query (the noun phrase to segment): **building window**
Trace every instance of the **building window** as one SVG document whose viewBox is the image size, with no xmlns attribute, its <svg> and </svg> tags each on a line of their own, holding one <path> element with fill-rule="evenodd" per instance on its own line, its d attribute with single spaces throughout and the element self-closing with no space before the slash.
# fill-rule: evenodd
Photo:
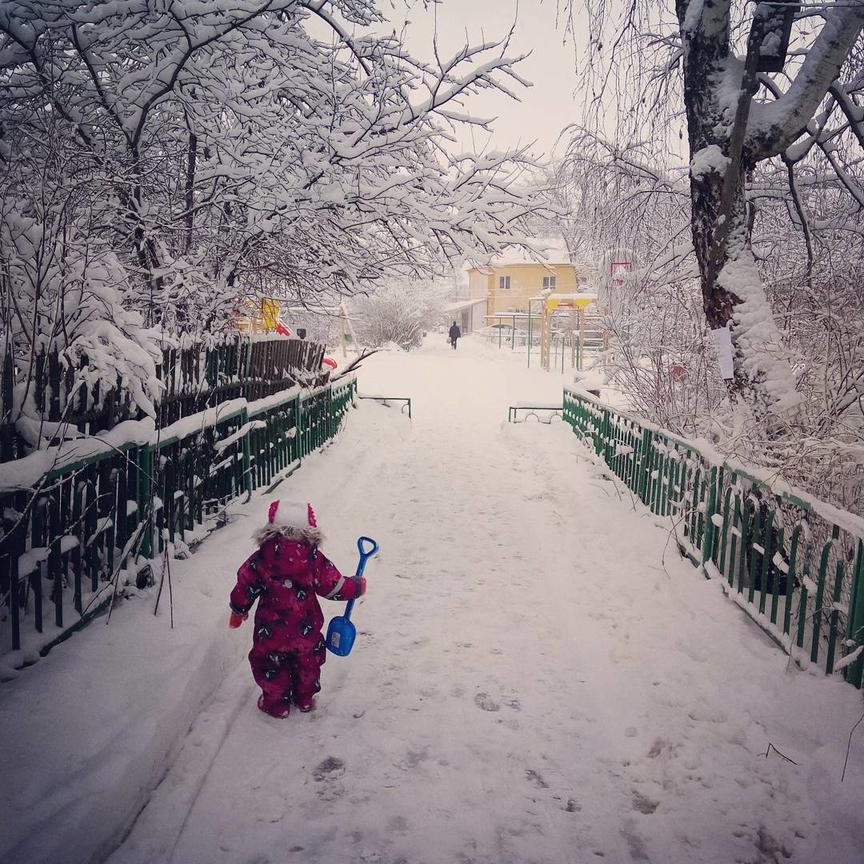
<svg viewBox="0 0 864 864">
<path fill-rule="evenodd" d="M 556 289 L 556 276 L 552 276 L 544 276 L 542 280 L 542 286 L 544 290 L 549 289 Z"/>
<path fill-rule="evenodd" d="M 510 283 L 510 276 L 499 276 L 499 290 L 509 290 L 511 286 Z"/>
</svg>

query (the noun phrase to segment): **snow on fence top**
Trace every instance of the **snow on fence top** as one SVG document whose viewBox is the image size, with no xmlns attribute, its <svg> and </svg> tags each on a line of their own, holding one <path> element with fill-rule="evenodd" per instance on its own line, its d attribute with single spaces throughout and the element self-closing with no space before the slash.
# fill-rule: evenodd
<svg viewBox="0 0 864 864">
<path fill-rule="evenodd" d="M 125 380 L 119 373 L 110 378 L 99 377 L 87 356 L 72 358 L 58 347 L 38 350 L 31 363 L 17 362 L 10 352 L 5 355 L 0 400 L 0 463 L 14 461 L 30 451 L 113 428 L 125 420 L 142 420 L 143 413 L 135 393 L 141 382 Z M 156 424 L 163 427 L 224 401 L 240 397 L 253 402 L 297 385 L 319 385 L 325 382 L 330 371 L 322 367 L 325 346 L 297 339 L 265 339 L 235 334 L 214 338 L 163 341 L 161 361 L 155 365 L 157 398 L 152 406 Z"/>
<path fill-rule="evenodd" d="M 325 385 L 306 388 L 294 386 L 250 402 L 245 397 L 227 399 L 158 429 L 152 418 L 125 421 L 99 436 L 81 437 L 0 465 L 0 508 L 3 545 L 0 554 L 0 657 L 6 649 L 26 652 L 17 660 L 27 663 L 96 612 L 99 607 L 128 581 L 137 582 L 143 566 L 166 548 L 166 543 L 193 542 L 233 499 L 279 480 L 297 468 L 300 460 L 335 435 L 356 391 L 356 378 L 349 376 Z"/>
<path fill-rule="evenodd" d="M 710 442 L 703 438 L 692 439 L 673 433 L 649 421 L 615 408 L 614 412 L 616 416 L 637 425 L 642 428 L 662 435 L 699 455 L 706 465 L 712 467 L 723 467 L 739 475 L 762 484 L 778 497 L 791 501 L 820 516 L 827 521 L 864 540 L 864 518 L 848 511 L 842 510 L 779 478 L 776 472 L 738 460 L 733 457 L 721 454 Z M 609 409 L 604 403 L 589 393 L 567 388 L 566 391 L 577 397 L 594 403 L 601 409 Z"/>
</svg>

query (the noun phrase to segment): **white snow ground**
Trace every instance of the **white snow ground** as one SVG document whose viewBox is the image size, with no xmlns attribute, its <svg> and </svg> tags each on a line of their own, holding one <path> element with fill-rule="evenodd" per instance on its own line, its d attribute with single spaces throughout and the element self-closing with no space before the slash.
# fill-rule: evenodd
<svg viewBox="0 0 864 864">
<path fill-rule="evenodd" d="M 840 780 L 849 732 L 864 709 L 860 693 L 836 679 L 788 668 L 785 656 L 719 589 L 676 556 L 665 531 L 597 468 L 564 425 L 506 424 L 508 404 L 556 402 L 563 379 L 523 368 L 516 358 L 465 338 L 454 353 L 437 336 L 421 352 L 376 354 L 359 373 L 361 392 L 412 396 L 414 421 L 373 402 L 361 402 L 340 439 L 266 499 L 258 498 L 188 561 L 175 564 L 175 631 L 164 614 L 152 617 L 152 593 L 118 607 L 110 627 L 94 625 L 0 690 L 0 734 L 7 743 L 0 809 L 0 860 L 6 864 L 103 860 L 167 766 L 171 766 L 109 864 L 469 864 L 588 862 L 861 864 L 864 843 L 864 734 L 859 726 L 844 784 Z M 276 721 L 259 713 L 245 655 L 251 630 L 227 631 L 227 593 L 271 497 L 311 499 L 328 539 L 323 548 L 345 571 L 353 571 L 359 533 L 378 538 L 383 551 L 366 567 L 370 591 L 354 612 L 360 635 L 351 657 L 327 659 L 317 713 Z M 765 752 L 771 744 L 797 764 Z"/>
</svg>

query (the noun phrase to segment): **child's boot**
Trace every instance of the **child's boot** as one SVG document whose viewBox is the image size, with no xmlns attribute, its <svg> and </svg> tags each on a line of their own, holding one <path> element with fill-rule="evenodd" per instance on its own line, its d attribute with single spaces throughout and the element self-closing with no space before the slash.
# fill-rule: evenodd
<svg viewBox="0 0 864 864">
<path fill-rule="evenodd" d="M 296 706 L 301 713 L 308 713 L 316 709 L 316 701 L 314 697 L 310 697 L 308 700 L 302 701 L 297 701 Z"/>
<path fill-rule="evenodd" d="M 280 700 L 275 704 L 270 704 L 265 698 L 264 694 L 258 697 L 257 707 L 264 713 L 278 719 L 283 719 L 289 716 L 290 710 L 290 704 L 284 702 Z"/>
</svg>

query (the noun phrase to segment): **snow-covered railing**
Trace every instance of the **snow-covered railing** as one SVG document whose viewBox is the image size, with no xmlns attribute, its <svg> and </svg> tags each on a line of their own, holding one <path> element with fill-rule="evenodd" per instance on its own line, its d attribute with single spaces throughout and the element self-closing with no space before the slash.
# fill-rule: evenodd
<svg viewBox="0 0 864 864">
<path fill-rule="evenodd" d="M 508 423 L 518 423 L 527 422 L 528 418 L 532 417 L 539 422 L 547 424 L 551 424 L 553 418 L 561 419 L 563 411 L 562 405 L 551 403 L 547 404 L 514 405 L 508 407 Z"/>
<path fill-rule="evenodd" d="M 26 363 L 6 352 L 0 377 L 0 463 L 12 461 L 53 439 L 92 435 L 95 431 L 112 429 L 122 421 L 143 417 L 142 401 L 148 403 L 148 410 L 161 427 L 233 399 L 259 400 L 297 385 L 312 386 L 325 382 L 327 371 L 321 371 L 325 346 L 309 341 L 276 337 L 263 338 L 234 333 L 220 336 L 160 340 L 159 359 L 151 358 L 153 399 L 141 399 L 141 382 L 104 363 L 102 357 L 67 353 L 57 346 L 38 349 Z"/>
<path fill-rule="evenodd" d="M 356 392 L 356 379 L 349 377 L 308 391 L 296 386 L 256 400 L 232 399 L 157 429 L 151 420 L 126 422 L 102 436 L 71 441 L 0 466 L 0 511 L 4 523 L 0 558 L 0 653 L 22 650 L 17 666 L 31 661 L 93 617 L 124 585 L 144 584 L 153 571 L 146 566 L 169 544 L 194 544 L 222 517 L 229 502 L 260 487 L 269 488 L 297 468 L 302 458 L 335 436 Z"/>
<path fill-rule="evenodd" d="M 680 550 L 710 578 L 721 578 L 727 593 L 800 662 L 816 663 L 828 673 L 841 671 L 847 680 L 861 688 L 864 669 L 864 520 L 851 513 L 842 511 L 753 468 L 737 464 L 717 454 L 707 442 L 685 440 L 639 418 L 607 406 L 587 394 L 564 389 L 564 417 L 576 433 L 589 442 L 599 457 L 656 515 L 670 518 Z"/>
</svg>

